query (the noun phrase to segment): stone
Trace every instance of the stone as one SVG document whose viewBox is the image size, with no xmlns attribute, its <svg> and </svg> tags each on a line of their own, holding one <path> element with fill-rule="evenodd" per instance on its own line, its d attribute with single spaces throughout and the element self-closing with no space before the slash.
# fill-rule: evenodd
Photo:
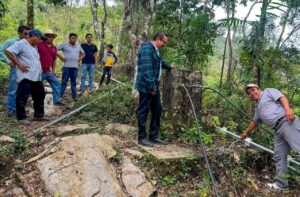
<svg viewBox="0 0 300 197">
<path fill-rule="evenodd" d="M 155 190 L 155 189 L 151 182 L 149 182 L 146 178 L 144 173 L 137 167 L 133 164 L 129 158 L 125 157 L 123 160 L 122 169 L 122 182 L 123 182 L 128 193 L 133 197 L 142 197 L 140 196 L 146 197 L 150 196 Z"/>
<path fill-rule="evenodd" d="M 62 115 L 62 107 L 60 106 L 54 105 L 53 100 L 53 98 L 52 94 L 46 94 L 44 102 L 44 107 L 45 115 L 48 116 L 58 116 Z"/>
<path fill-rule="evenodd" d="M 46 94 L 51 93 L 53 92 L 51 87 L 44 87 Z"/>
<path fill-rule="evenodd" d="M 129 154 L 135 157 L 140 159 L 143 158 L 143 153 L 139 152 L 139 151 L 126 148 L 125 151 L 125 153 Z"/>
<path fill-rule="evenodd" d="M 60 144 L 60 150 L 38 161 L 37 166 L 41 174 L 41 178 L 44 182 L 49 192 L 53 195 L 58 192 L 61 197 L 73 196 L 88 197 L 92 196 L 103 197 L 121 197 L 125 196 L 121 187 L 118 182 L 113 166 L 107 160 L 117 154 L 112 147 L 115 146 L 115 141 L 112 137 L 105 135 L 101 136 L 98 134 L 87 134 L 89 135 L 70 136 L 63 138 Z"/>
<path fill-rule="evenodd" d="M 91 127 L 87 124 L 79 124 L 75 125 L 67 125 L 55 128 L 54 130 L 55 134 L 59 136 L 60 135 L 66 134 L 69 133 L 80 130 L 85 130 L 90 128 Z"/>
<path fill-rule="evenodd" d="M 158 159 L 165 160 L 174 160 L 187 158 L 193 156 L 197 155 L 196 154 L 192 149 L 190 149 L 183 147 L 178 146 L 174 144 L 170 144 L 166 145 L 156 145 L 153 147 L 147 147 L 139 145 L 142 148 L 146 151 L 151 154 Z"/>
<path fill-rule="evenodd" d="M 130 126 L 125 124 L 116 123 L 112 123 L 110 124 L 109 124 L 105 126 L 105 130 L 111 132 L 116 132 L 120 133 L 125 134 L 132 132 L 137 132 L 137 128 L 135 127 Z"/>
<path fill-rule="evenodd" d="M 15 139 L 12 138 L 8 136 L 3 135 L 1 136 L 0 137 L 0 143 L 3 142 L 1 143 L 5 142 L 3 143 L 8 142 L 10 143 L 15 142 Z"/>
</svg>

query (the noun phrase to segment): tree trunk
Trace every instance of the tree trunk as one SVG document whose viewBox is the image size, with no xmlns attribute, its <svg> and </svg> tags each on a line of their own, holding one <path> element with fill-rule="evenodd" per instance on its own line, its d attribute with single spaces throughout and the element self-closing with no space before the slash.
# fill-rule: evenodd
<svg viewBox="0 0 300 197">
<path fill-rule="evenodd" d="M 103 15 L 101 23 L 101 27 L 100 42 L 101 43 L 100 50 L 100 57 L 102 57 L 104 52 L 104 46 L 105 42 L 104 44 L 105 34 L 105 27 L 107 20 L 107 13 L 106 0 L 103 0 Z"/>
<path fill-rule="evenodd" d="M 34 0 L 27 0 L 27 26 L 31 29 L 35 28 L 34 27 Z"/>
<path fill-rule="evenodd" d="M 280 46 L 282 39 L 283 35 L 285 31 L 289 16 L 291 9 L 289 8 L 285 14 L 282 24 L 282 29 L 278 40 L 276 46 L 276 50 L 278 50 Z"/>
<path fill-rule="evenodd" d="M 264 39 L 265 29 L 267 18 L 267 8 L 269 4 L 269 0 L 263 0 L 263 4 L 261 9 L 261 13 L 259 26 L 258 33 L 258 38 L 257 49 L 258 49 L 255 56 L 254 63 L 256 65 L 257 69 L 257 82 L 258 86 L 260 86 L 262 74 L 263 65 L 259 62 L 262 56 L 263 48 L 262 50 Z"/>
<path fill-rule="evenodd" d="M 97 1 L 98 0 L 90 0 L 89 3 L 90 1 L 91 10 L 93 18 L 93 25 L 95 37 L 98 41 L 98 46 L 100 46 L 101 42 L 100 44 L 100 39 L 101 35 L 99 29 L 98 12 L 97 14 L 98 6 L 99 5 Z"/>
<path fill-rule="evenodd" d="M 227 34 L 224 46 L 224 50 L 223 54 L 222 63 L 221 74 L 220 78 L 219 89 L 221 89 L 223 80 L 223 76 L 225 63 L 226 56 L 227 46 L 228 34 Z"/>
</svg>

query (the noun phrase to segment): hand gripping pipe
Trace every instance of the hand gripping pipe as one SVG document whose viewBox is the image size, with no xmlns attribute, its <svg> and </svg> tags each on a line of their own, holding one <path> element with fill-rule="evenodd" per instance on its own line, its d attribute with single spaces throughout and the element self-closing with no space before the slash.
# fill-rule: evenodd
<svg viewBox="0 0 300 197">
<path fill-rule="evenodd" d="M 196 85 L 191 85 L 187 87 L 201 88 L 205 89 L 209 89 L 216 93 L 226 100 L 229 103 L 233 106 L 244 115 L 251 120 L 252 120 L 249 116 L 236 105 L 228 99 L 218 91 L 208 86 Z M 274 151 L 271 150 L 263 146 L 252 141 L 252 139 L 247 137 L 245 140 L 245 144 L 254 146 L 255 147 L 259 149 L 274 155 Z M 215 126 L 216 128 L 226 134 L 236 139 L 240 139 L 240 136 L 227 130 L 227 128 L 223 127 L 223 128 Z M 289 154 L 287 159 L 288 161 L 288 163 L 292 163 L 296 165 L 300 166 L 300 162 L 295 161 Z M 291 166 L 289 166 L 289 168 L 297 172 L 297 170 Z"/>
</svg>

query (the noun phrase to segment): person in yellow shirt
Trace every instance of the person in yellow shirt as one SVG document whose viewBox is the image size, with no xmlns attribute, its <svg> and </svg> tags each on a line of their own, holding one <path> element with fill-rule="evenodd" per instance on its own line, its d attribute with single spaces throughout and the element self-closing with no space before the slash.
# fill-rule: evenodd
<svg viewBox="0 0 300 197">
<path fill-rule="evenodd" d="M 113 65 L 117 63 L 118 59 L 116 55 L 112 52 L 113 47 L 114 46 L 110 44 L 108 45 L 107 46 L 105 52 L 104 50 L 104 55 L 102 61 L 104 65 L 103 69 L 103 73 L 100 82 L 100 87 L 104 81 L 106 74 L 107 76 L 106 86 L 110 81 L 111 77 L 111 70 Z"/>
</svg>

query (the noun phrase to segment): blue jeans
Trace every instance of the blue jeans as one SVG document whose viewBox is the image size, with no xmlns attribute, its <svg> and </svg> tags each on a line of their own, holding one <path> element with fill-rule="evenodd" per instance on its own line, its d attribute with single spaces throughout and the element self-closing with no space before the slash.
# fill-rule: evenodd
<svg viewBox="0 0 300 197">
<path fill-rule="evenodd" d="M 61 91 L 61 97 L 62 97 L 65 91 L 69 77 L 71 82 L 71 87 L 72 97 L 74 100 L 77 96 L 76 84 L 76 80 L 78 75 L 78 70 L 77 68 L 73 68 L 63 67 L 62 70 L 62 74 Z"/>
<path fill-rule="evenodd" d="M 16 111 L 16 93 L 18 85 L 17 80 L 17 76 L 16 72 L 17 68 L 15 67 L 10 67 L 10 71 L 9 82 L 8 88 L 7 105 L 7 109 L 8 113 L 15 113 Z"/>
<path fill-rule="evenodd" d="M 61 102 L 61 96 L 60 98 L 61 89 L 60 82 L 56 76 L 51 72 L 43 72 L 42 75 L 42 81 L 47 80 L 51 87 L 52 88 L 53 100 L 54 103 L 58 103 Z"/>
<path fill-rule="evenodd" d="M 87 71 L 89 76 L 88 87 L 90 91 L 93 87 L 93 83 L 94 75 L 95 64 L 82 64 L 81 71 L 81 82 L 80 89 L 83 90 L 85 89 L 85 83 L 86 77 Z"/>
<path fill-rule="evenodd" d="M 154 96 L 149 93 L 147 93 L 139 92 L 139 105 L 137 110 L 138 118 L 138 139 L 139 141 L 145 139 L 146 139 L 147 135 L 146 130 L 147 119 L 149 112 L 150 110 L 151 112 L 151 118 L 150 127 L 149 132 L 150 130 L 149 136 L 149 140 L 157 139 L 158 137 L 158 133 L 160 125 L 160 120 L 162 109 L 162 107 L 160 97 L 160 93 L 161 92 L 157 91 L 155 96 Z"/>
</svg>

